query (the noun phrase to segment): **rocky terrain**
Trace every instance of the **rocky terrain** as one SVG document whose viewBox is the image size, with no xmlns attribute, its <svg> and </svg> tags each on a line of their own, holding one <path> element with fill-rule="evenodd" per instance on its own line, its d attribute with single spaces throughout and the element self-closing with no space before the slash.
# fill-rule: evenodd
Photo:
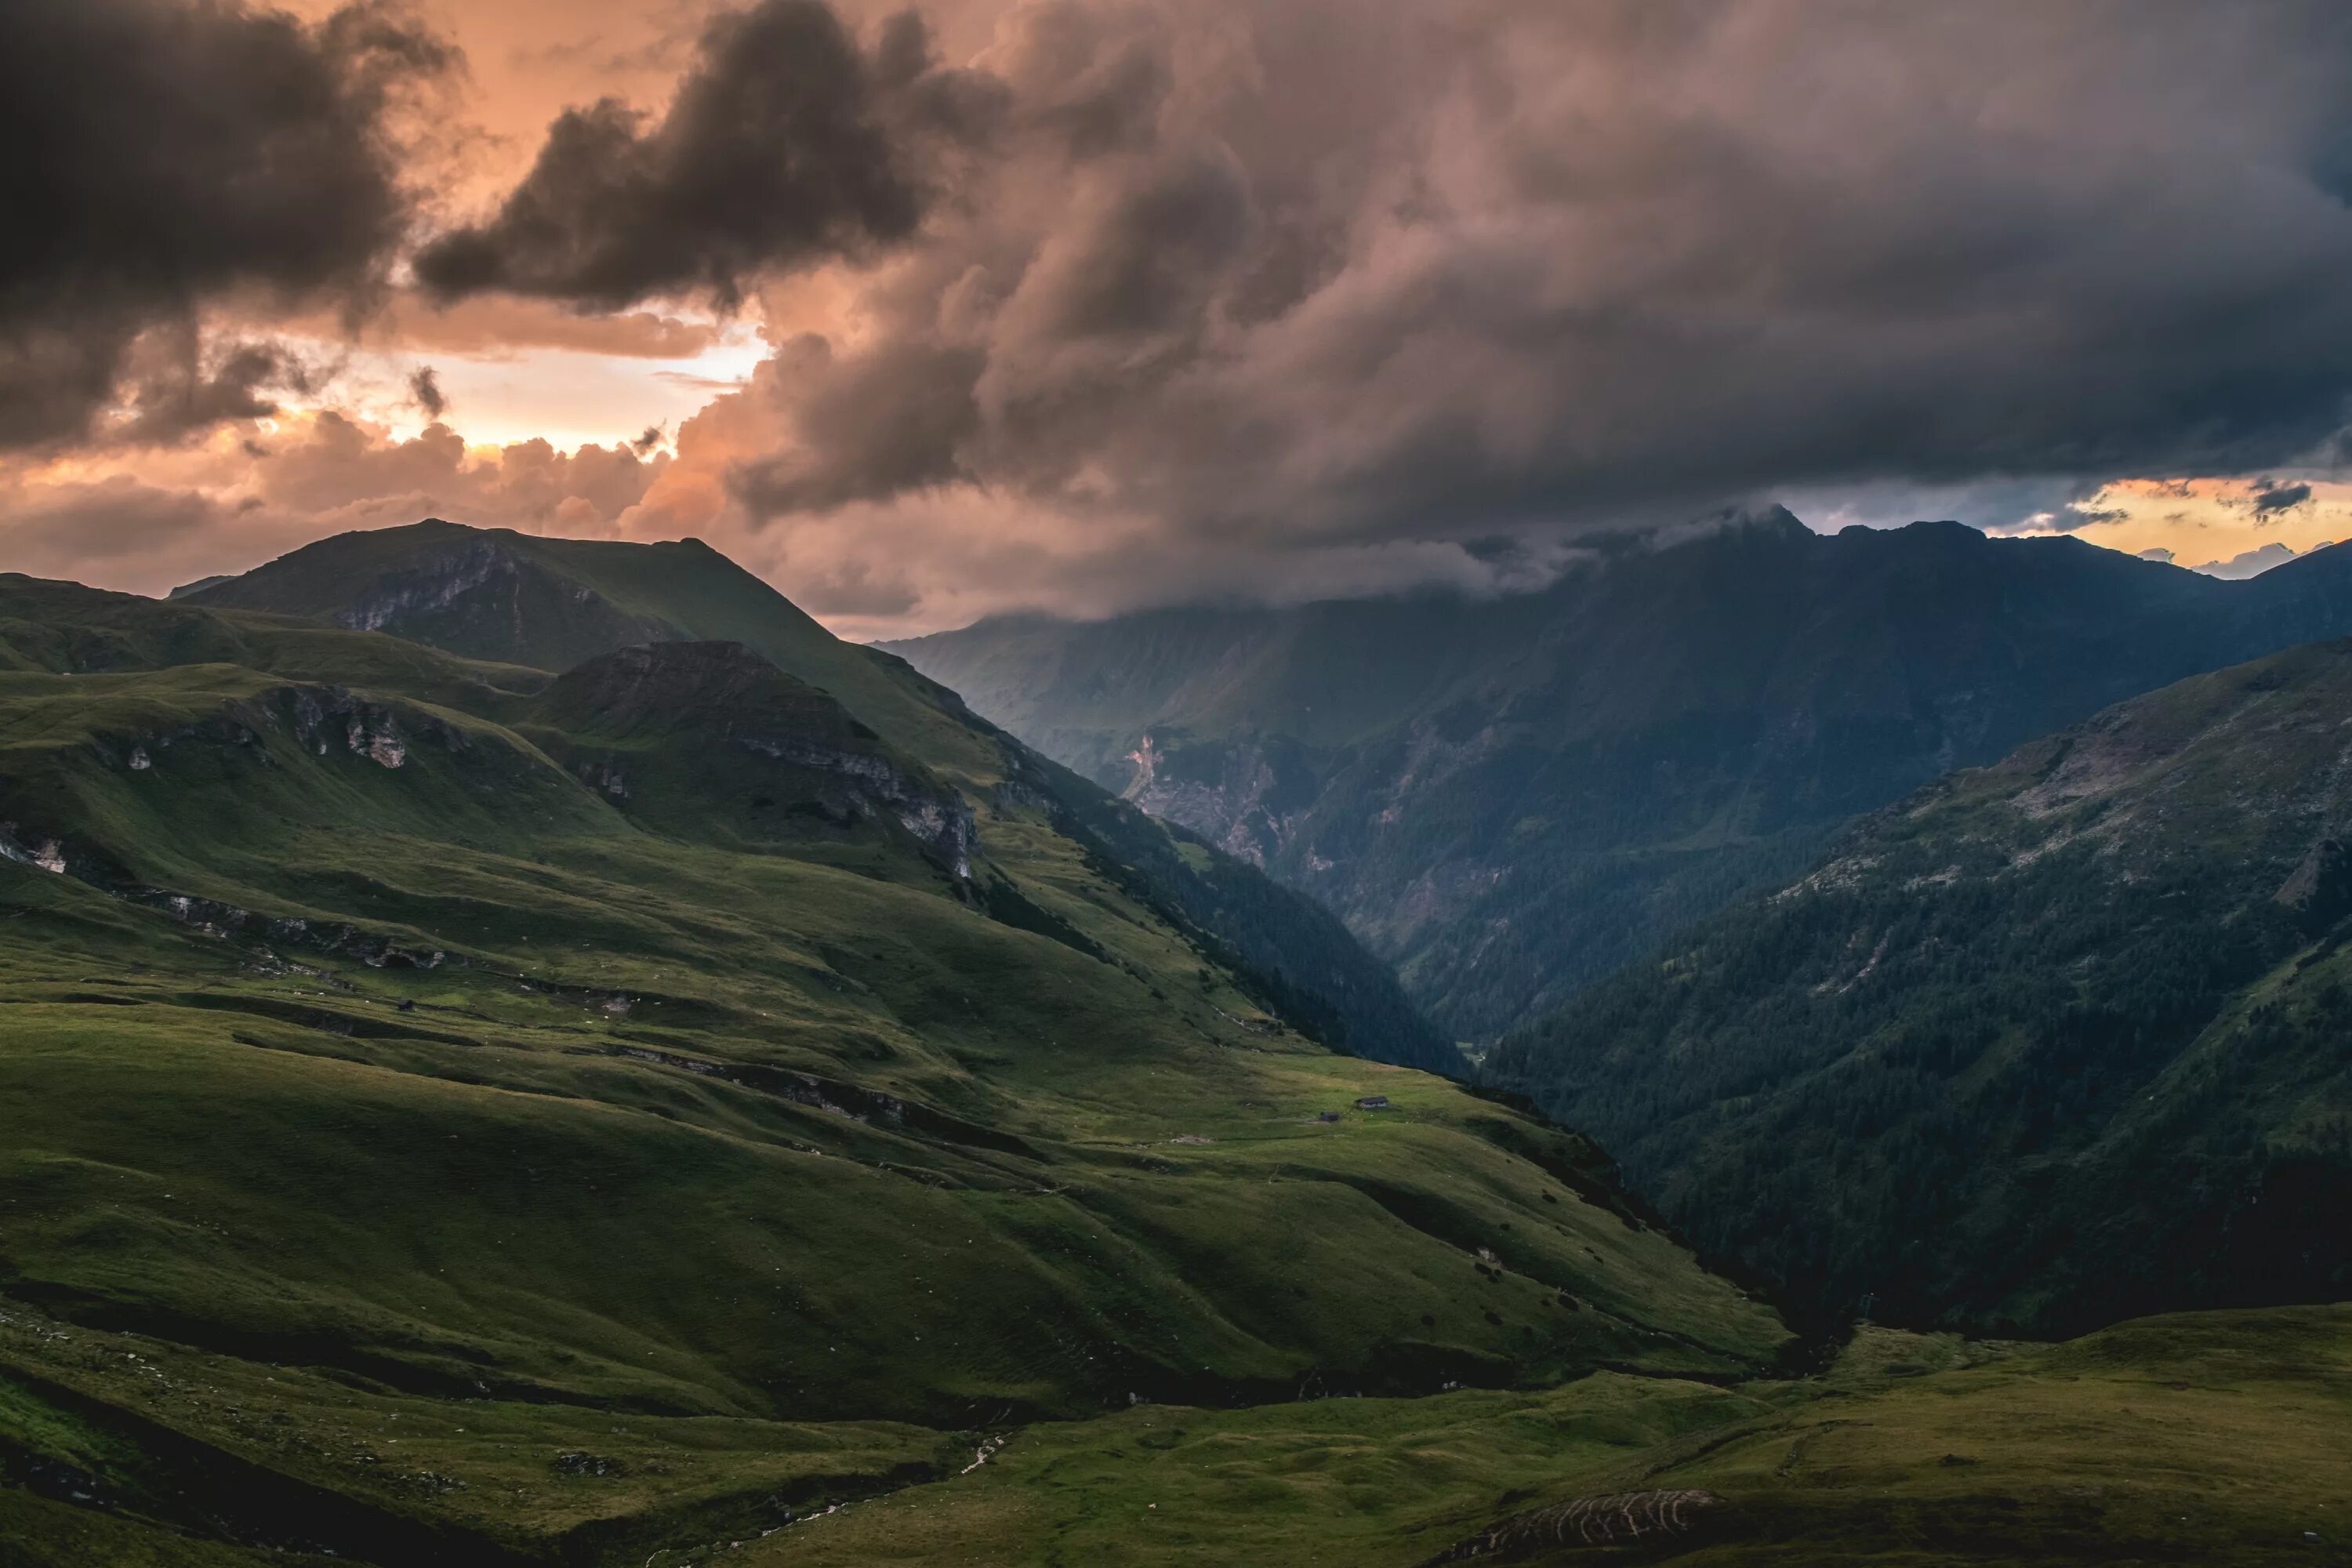
<svg viewBox="0 0 2352 1568">
<path fill-rule="evenodd" d="M 2247 583 L 2226 583 L 2061 538 L 1993 539 L 1952 522 L 1822 536 L 1778 511 L 1663 547 L 1604 541 L 1547 591 L 1483 602 L 1432 595 L 1262 610 L 1168 609 L 1081 625 L 1020 616 L 890 646 L 995 721 L 1110 788 L 1323 900 L 1402 975 L 1411 994 L 1458 1038 L 1485 1042 L 1559 1004 L 1729 900 L 1801 870 L 1838 826 L 1957 766 L 1989 763 L 2022 742 L 2179 678 L 2352 628 L 2352 550 L 2324 551 Z"/>
</svg>

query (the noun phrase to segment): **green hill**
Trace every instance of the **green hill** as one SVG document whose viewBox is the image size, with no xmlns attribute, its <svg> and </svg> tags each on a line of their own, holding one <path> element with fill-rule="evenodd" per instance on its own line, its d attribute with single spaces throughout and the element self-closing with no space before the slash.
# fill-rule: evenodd
<svg viewBox="0 0 2352 1568">
<path fill-rule="evenodd" d="M 1299 997 L 1227 955 L 1268 935 L 1198 924 L 1167 888 L 1220 889 L 1218 858 L 1010 747 L 992 787 L 739 642 L 659 637 L 556 670 L 465 658 L 374 631 L 0 579 L 0 1562 L 211 1568 L 355 1561 L 394 1568 L 827 1563 L 1427 1563 L 1600 1520 L 1639 1522 L 1637 1548 L 1716 1561 L 1912 1562 L 2303 1561 L 2342 1490 L 2340 1313 L 2190 1321 L 2046 1352 L 1869 1335 L 1821 1373 L 1771 1310 L 1709 1272 L 1627 1196 L 1588 1140 L 1440 1077 L 1331 1053 L 1284 1019 Z"/>
<path fill-rule="evenodd" d="M 1048 795 L 965 785 L 740 644 L 657 643 L 600 656 L 561 674 L 471 661 L 389 637 L 3 579 L 1 636 L 19 664 L 0 683 L 0 1296 L 67 1336 L 127 1332 L 205 1361 L 208 1398 L 150 1431 L 146 1406 L 0 1366 L 28 1411 L 0 1448 L 41 1465 L 43 1423 L 81 1412 L 106 1430 L 165 1518 L 233 1540 L 362 1551 L 380 1514 L 473 1553 L 604 1551 L 686 1500 L 756 1512 L 779 1486 L 854 1489 L 936 1467 L 943 1431 L 1175 1398 L 1230 1404 L 1330 1384 L 1398 1393 L 1554 1379 L 1607 1364 L 1732 1376 L 1769 1363 L 1786 1331 L 1629 1208 L 1591 1144 L 1434 1078 L 1331 1054 L 1287 1026 L 1207 932 L 1154 907 L 1150 879 L 1056 826 L 1076 816 Z M 353 1407 L 439 1418 L 534 1447 L 522 1505 L 457 1456 L 420 1470 L 347 1452 Z M 624 1524 L 552 1461 L 576 1447 L 645 1471 Z M 186 1513 L 184 1464 L 236 1468 L 247 1514 L 207 1521 Z M 698 1487 L 661 1482 L 642 1440 L 695 1449 L 715 1432 Z M 273 1536 L 257 1519 L 278 1493 L 327 1494 L 314 1523 Z"/>
<path fill-rule="evenodd" d="M 1367 1057 L 1454 1073 L 1463 1069 L 1454 1048 L 1404 996 L 1394 976 L 1320 906 L 1182 834 L 1160 827 L 974 716 L 956 697 L 889 654 L 839 641 L 770 586 L 698 541 L 650 545 L 542 538 L 429 521 L 407 527 L 336 536 L 173 602 L 249 614 L 256 611 L 359 630 L 390 632 L 457 655 L 553 673 L 633 645 L 709 642 L 737 643 L 804 684 L 837 699 L 847 712 L 954 787 L 1054 816 L 1058 832 L 1119 873 L 1128 889 L 1248 974 L 1252 987 L 1326 1043 Z"/>
<path fill-rule="evenodd" d="M 562 670 L 626 646 L 666 641 L 724 641 L 742 644 L 793 676 L 836 696 L 861 718 L 918 754 L 973 782 L 995 782 L 1003 764 L 987 738 L 959 719 L 938 689 L 898 659 L 835 638 L 768 584 L 698 540 L 650 544 L 547 538 L 428 520 L 404 527 L 343 534 L 302 548 L 251 572 L 187 593 L 180 602 L 213 608 L 267 612 L 325 621 L 348 629 L 384 632 L 473 658 Z"/>
<path fill-rule="evenodd" d="M 2063 538 L 1994 539 L 1952 522 L 1818 536 L 1781 510 L 1679 543 L 1602 542 L 1545 592 L 1480 600 L 1435 594 L 1260 610 L 1171 609 L 1081 624 L 1020 616 L 890 646 L 1000 723 L 1092 778 L 1323 900 L 1404 977 L 1410 994 L 1457 1038 L 1488 1040 L 1542 1014 L 1743 892 L 1800 872 L 1839 826 L 1959 765 L 1990 763 L 2022 742 L 2179 678 L 2352 629 L 2352 549 L 2323 552 L 2248 583 L 2223 583 Z"/>
<path fill-rule="evenodd" d="M 1706 1247 L 1741 1258 L 1803 1300 L 1841 1313 L 1872 1297 L 1894 1321 L 2067 1331 L 2156 1310 L 2335 1300 L 2352 1292 L 2352 1244 L 2341 1221 L 2352 1201 L 2352 860 L 2339 840 L 2352 810 L 2345 738 L 2352 722 L 2352 642 L 2332 642 L 2194 679 L 2114 708 L 1983 770 L 1961 772 L 1863 823 L 1801 879 L 1706 922 L 1497 1048 L 1489 1068 L 1610 1142 L 1635 1179 Z"/>
</svg>

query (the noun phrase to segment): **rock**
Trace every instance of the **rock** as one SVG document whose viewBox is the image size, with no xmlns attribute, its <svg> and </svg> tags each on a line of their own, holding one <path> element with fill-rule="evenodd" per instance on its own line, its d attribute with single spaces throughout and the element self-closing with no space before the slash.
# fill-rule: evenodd
<svg viewBox="0 0 2352 1568">
<path fill-rule="evenodd" d="M 2276 902 L 2293 911 L 2306 930 L 2318 931 L 2331 925 L 2352 909 L 2352 852 L 2337 838 L 2328 837 L 2318 841 L 2273 896 Z"/>
</svg>

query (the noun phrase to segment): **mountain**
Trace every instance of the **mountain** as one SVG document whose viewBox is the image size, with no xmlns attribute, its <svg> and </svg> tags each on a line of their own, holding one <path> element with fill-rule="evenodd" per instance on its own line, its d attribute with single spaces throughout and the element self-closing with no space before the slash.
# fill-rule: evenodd
<svg viewBox="0 0 2352 1568">
<path fill-rule="evenodd" d="M 1022 616 L 888 646 L 996 721 L 1105 785 L 1322 899 L 1377 953 L 1396 963 L 1412 996 L 1458 1038 L 1487 1039 L 1547 1011 L 1741 892 L 1795 874 L 1839 825 L 1958 766 L 1991 763 L 2021 742 L 2177 679 L 2352 628 L 2352 550 L 2328 549 L 2237 584 L 2060 538 L 1994 539 L 1952 522 L 1820 536 L 1777 510 L 1661 549 L 1620 542 L 1539 593 L 1478 602 L 1438 595 L 1265 610 L 1168 610 L 1079 624 Z"/>
<path fill-rule="evenodd" d="M 956 773 L 988 782 L 1002 767 L 1001 747 L 900 661 L 838 640 L 771 586 L 698 540 L 648 544 L 546 538 L 427 520 L 409 526 L 338 535 L 306 546 L 247 574 L 174 595 L 179 602 L 219 609 L 268 612 L 322 621 L 351 630 L 383 631 L 471 658 L 560 670 L 626 646 L 666 641 L 736 641 L 807 683 L 831 692 L 877 730 Z"/>
<path fill-rule="evenodd" d="M 2153 1310 L 2341 1299 L 2352 1290 L 2352 642 L 2336 640 L 2193 679 L 2113 708 L 1981 770 L 1963 771 L 1867 819 L 1800 879 L 1717 916 L 1497 1047 L 1489 1068 L 1609 1141 L 1633 1176 L 1702 1246 L 1740 1258 L 1811 1305 L 1843 1313 L 1871 1297 L 1892 1321 L 2059 1333 Z"/>
<path fill-rule="evenodd" d="M 739 641 L 638 642 L 562 670 L 469 659 L 380 632 L 0 576 L 0 1541 L 16 1538 L 24 1495 L 161 1524 L 197 1541 L 404 1563 L 639 1561 L 667 1542 L 773 1528 L 800 1507 L 948 1473 L 967 1428 L 1103 1414 L 1139 1400 L 1255 1404 L 1323 1388 L 1403 1394 L 1571 1379 L 1602 1367 L 1718 1379 L 1768 1371 L 1790 1336 L 1770 1310 L 1706 1271 L 1626 1196 L 1590 1142 L 1438 1077 L 1333 1054 L 1294 1027 L 1223 934 L 1155 904 L 1154 873 L 1114 859 L 1087 814 L 1158 833 L 1131 809 L 1059 802 L 1053 771 L 974 784 Z M 57 1552 L 58 1562 L 173 1560 L 154 1545 Z"/>
<path fill-rule="evenodd" d="M 1124 808 L 972 714 L 957 697 L 888 654 L 838 640 L 768 584 L 698 541 L 647 544 L 543 538 L 429 520 L 406 527 L 341 535 L 313 543 L 244 575 L 175 598 L 191 606 L 280 615 L 359 631 L 382 632 L 472 658 L 554 672 L 634 645 L 731 643 L 841 703 L 845 710 L 959 788 L 1052 814 L 1060 835 L 1106 866 L 1117 866 L 1130 892 L 1250 975 L 1253 985 L 1328 1044 L 1374 1058 L 1458 1073 L 1459 1056 L 1404 997 L 1390 968 L 1369 955 L 1322 907 Z"/>
<path fill-rule="evenodd" d="M 2352 1331 L 2341 1309 L 2153 1320 L 2067 1346 L 1988 1345 L 1879 1331 L 1801 1342 L 1769 1307 L 1706 1268 L 1621 1185 L 1601 1148 L 1496 1093 L 1327 1050 L 1286 1017 L 1302 995 L 1231 957 L 1268 934 L 1196 921 L 1169 892 L 1266 886 L 943 708 L 971 742 L 944 752 L 737 638 L 677 631 L 550 668 L 528 622 L 491 662 L 325 621 L 0 577 L 0 1555 L 6 1567 L 621 1568 L 707 1563 L 1361 1562 L 1381 1568 L 1607 1545 L 1697 1562 L 1924 1564 L 2307 1562 L 2352 1479 L 2334 1436 L 2352 1409 Z M 2336 882 L 2325 857 L 2290 897 L 2323 910 Z"/>
</svg>

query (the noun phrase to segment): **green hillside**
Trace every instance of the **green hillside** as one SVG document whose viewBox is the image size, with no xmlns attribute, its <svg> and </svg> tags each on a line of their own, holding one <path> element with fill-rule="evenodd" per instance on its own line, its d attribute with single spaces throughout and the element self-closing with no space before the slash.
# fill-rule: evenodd
<svg viewBox="0 0 2352 1568">
<path fill-rule="evenodd" d="M 1014 748 L 989 787 L 738 642 L 656 638 L 556 670 L 468 658 L 376 632 L 0 578 L 0 1562 L 5 1568 L 686 1564 L 1429 1563 L 1623 1526 L 1636 1555 L 1704 1562 L 2304 1562 L 2333 1545 L 2348 1369 L 2342 1312 L 2278 1312 L 2142 1324 L 2075 1346 L 2032 1349 L 1868 1332 L 1833 1362 L 1662 1229 L 1586 1138 L 1437 1076 L 1332 1053 L 1286 1019 L 1328 1003 L 1236 961 L 1264 882 Z"/>
<path fill-rule="evenodd" d="M 1469 1559 L 1549 1564 L 1667 1561 L 1697 1568 L 1853 1564 L 2344 1563 L 2352 1470 L 2338 1436 L 2352 1414 L 2352 1314 L 2340 1308 L 2149 1320 L 2066 1345 L 1982 1344 L 1868 1329 L 1819 1377 L 1727 1388 L 1603 1374 L 1543 1392 L 1464 1393 L 1419 1401 L 1339 1401 L 1235 1413 L 1160 1407 L 1021 1435 L 973 1474 L 845 1510 L 729 1557 L 762 1568 L 988 1562 L 1155 1567 L 1243 1563 L 1407 1568 Z M 1626 1534 L 1664 1517 L 1684 1528 Z"/>
<path fill-rule="evenodd" d="M 1433 1077 L 1331 1054 L 1285 1024 L 1214 949 L 1139 898 L 1047 796 L 963 790 L 815 689 L 737 645 L 664 643 L 600 657 L 559 676 L 469 661 L 391 638 L 8 581 L 5 637 L 20 663 L 102 645 L 108 669 L 0 672 L 0 1312 L 47 1348 L 121 1334 L 205 1368 L 184 1409 L 77 1381 L 89 1367 L 0 1363 L 0 1458 L 18 1480 L 105 1471 L 131 1510 L 221 1539 L 414 1561 L 614 1552 L 704 1508 L 728 1518 L 935 1472 L 956 1429 L 1120 1409 L 1136 1398 L 1236 1404 L 1334 1387 L 1400 1394 L 1559 1379 L 1606 1365 L 1724 1378 L 1769 1365 L 1787 1331 L 1629 1208 L 1591 1144 Z M 357 1409 L 467 1430 L 470 1441 L 408 1466 L 390 1431 L 351 1451 Z M 625 1489 L 574 1485 L 573 1450 L 637 1476 Z M 195 1478 L 234 1471 L 217 1518 Z"/>
<path fill-rule="evenodd" d="M 1328 903 L 1376 952 L 1395 962 L 1412 996 L 1457 1038 L 1488 1041 L 1552 1008 L 1742 893 L 1796 876 L 1839 826 L 1959 765 L 1990 763 L 2022 742 L 2177 679 L 2352 629 L 2352 550 L 2326 551 L 2248 583 L 2225 583 L 2063 538 L 1993 539 L 1953 522 L 1821 536 L 1778 510 L 1675 544 L 1601 540 L 1549 590 L 1487 600 L 1434 594 L 1262 609 L 1169 608 L 1084 624 L 1017 616 L 890 646 L 990 717 L 1072 767 Z"/>
<path fill-rule="evenodd" d="M 834 694 L 875 727 L 919 754 L 973 782 L 994 782 L 1003 764 L 993 747 L 944 709 L 935 688 L 899 661 L 837 639 L 766 584 L 698 540 L 646 544 L 547 538 L 429 520 L 404 527 L 334 536 L 246 574 L 188 594 L 182 602 L 213 608 L 269 612 L 327 621 L 346 628 L 383 631 L 467 657 L 560 671 L 623 647 L 657 641 L 727 641 L 743 644 L 792 675 Z"/>
<path fill-rule="evenodd" d="M 2341 1220 L 2352 1200 L 2352 863 L 2339 838 L 2352 812 L 2344 737 L 2352 722 L 2352 643 L 2336 641 L 2197 678 L 2113 709 L 1980 771 L 1959 773 L 1865 822 L 1801 880 L 1705 923 L 1498 1048 L 1489 1068 L 1610 1143 L 1639 1183 L 1707 1249 L 1741 1258 L 1805 1301 L 1839 1314 L 1871 1298 L 1894 1320 L 2068 1331 L 2154 1310 L 2338 1299 L 2352 1291 L 2352 1245 Z"/>
<path fill-rule="evenodd" d="M 848 713 L 955 788 L 1046 811 L 1057 830 L 1105 866 L 1119 866 L 1125 887 L 1247 976 L 1250 987 L 1325 1043 L 1366 1057 L 1454 1073 L 1463 1069 L 1454 1047 L 1408 1002 L 1390 967 L 1370 956 L 1322 906 L 1127 808 L 975 716 L 954 696 L 891 655 L 838 641 L 772 588 L 698 541 L 646 544 L 541 538 L 430 520 L 412 526 L 327 538 L 237 578 L 189 593 L 173 604 L 219 608 L 242 624 L 255 613 L 385 633 L 462 656 L 553 673 L 634 645 L 706 642 L 740 644 L 797 680 L 838 700 Z"/>
</svg>

